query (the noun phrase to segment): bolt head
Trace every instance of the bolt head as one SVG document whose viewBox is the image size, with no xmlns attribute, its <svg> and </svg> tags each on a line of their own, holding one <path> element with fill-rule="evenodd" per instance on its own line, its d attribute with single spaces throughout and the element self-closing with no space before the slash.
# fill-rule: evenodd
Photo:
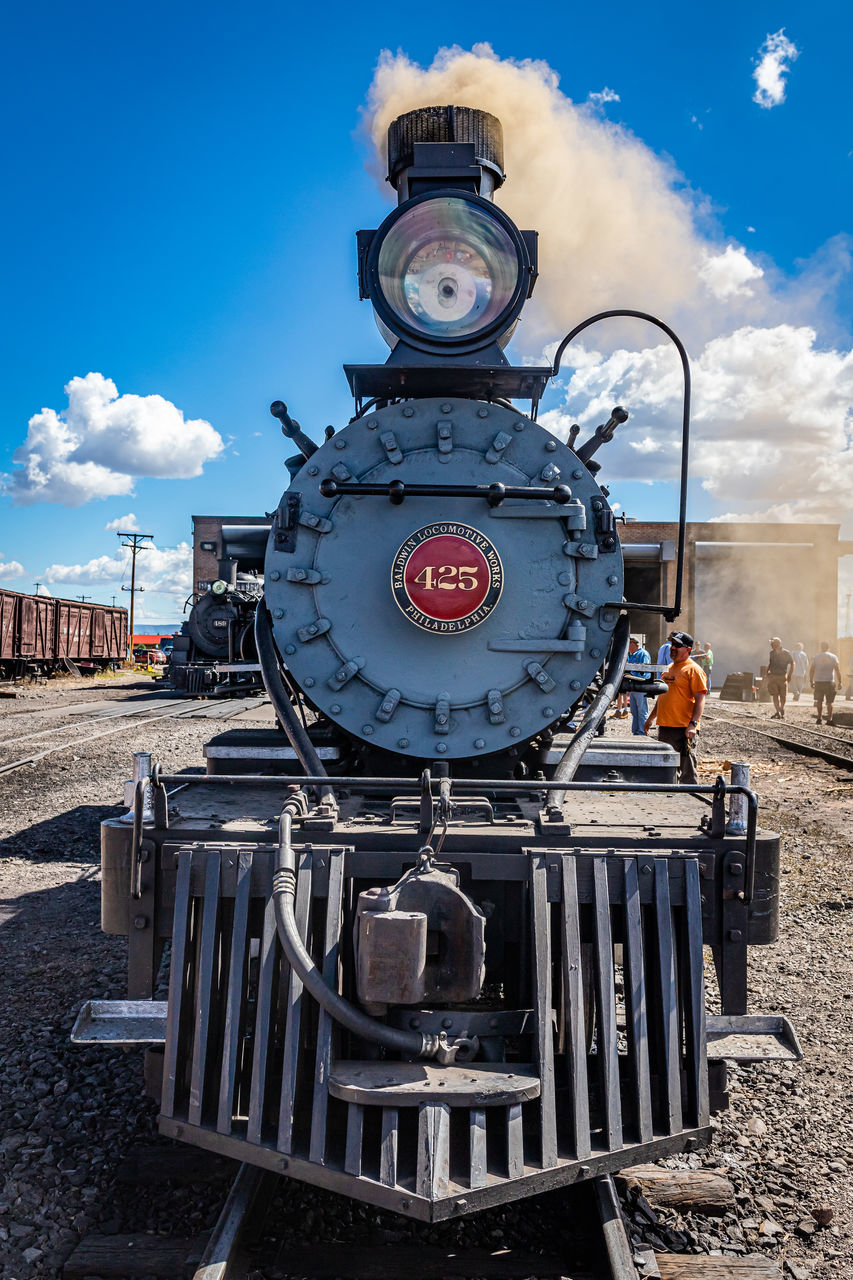
<svg viewBox="0 0 853 1280">
<path fill-rule="evenodd" d="M 408 738 L 403 737 L 399 739 L 397 745 L 401 748 L 407 748 L 410 744 Z"/>
<path fill-rule="evenodd" d="M 476 749 L 482 749 L 485 745 L 485 739 L 479 737 L 474 740 L 473 744 Z"/>
<path fill-rule="evenodd" d="M 590 651 L 590 656 L 593 658 L 601 658 L 601 650 L 598 648 L 592 648 Z"/>
<path fill-rule="evenodd" d="M 445 403 L 441 405 L 441 412 L 444 414 L 448 414 L 452 412 L 452 405 L 449 403 Z"/>
<path fill-rule="evenodd" d="M 577 468 L 572 471 L 572 478 L 579 481 L 583 476 L 583 471 L 579 468 Z"/>
<path fill-rule="evenodd" d="M 557 447 L 556 441 L 550 440 L 546 442 L 545 447 L 546 451 L 550 452 L 554 452 Z"/>
<path fill-rule="evenodd" d="M 618 583 L 618 578 L 616 574 L 608 575 L 607 581 L 609 586 L 614 586 Z"/>
<path fill-rule="evenodd" d="M 554 708 L 550 706 L 545 706 L 542 710 L 543 716 L 549 719 L 553 718 L 556 713 Z"/>
<path fill-rule="evenodd" d="M 374 728 L 371 724 L 367 724 L 362 726 L 362 733 L 366 736 L 371 736 L 374 732 Z"/>
<path fill-rule="evenodd" d="M 311 476 L 315 476 L 319 474 L 319 467 L 316 465 L 311 465 L 308 469 L 308 474 Z"/>
<path fill-rule="evenodd" d="M 345 449 L 347 444 L 346 440 L 340 437 L 335 437 L 334 445 L 337 450 L 341 450 Z"/>
<path fill-rule="evenodd" d="M 509 731 L 511 736 L 515 738 L 520 737 L 522 732 L 519 726 L 512 726 Z"/>
<path fill-rule="evenodd" d="M 285 653 L 288 655 L 293 655 L 296 651 L 295 645 L 289 644 L 285 648 Z"/>
<path fill-rule="evenodd" d="M 441 754 L 446 753 L 447 749 L 447 743 L 441 742 L 436 745 L 436 751 Z"/>
<path fill-rule="evenodd" d="M 274 616 L 276 619 L 280 619 L 284 617 L 284 610 L 280 608 L 276 608 L 274 611 Z"/>
<path fill-rule="evenodd" d="M 315 682 L 313 677 L 308 676 L 304 679 L 304 683 L 305 687 L 310 688 L 314 686 Z"/>
<path fill-rule="evenodd" d="M 270 578 L 272 581 L 276 581 L 280 580 L 281 576 L 280 572 L 277 570 L 273 570 L 270 574 Z"/>
<path fill-rule="evenodd" d="M 575 691 L 579 690 L 581 687 L 581 683 L 578 679 L 573 679 L 570 682 L 569 688 Z"/>
<path fill-rule="evenodd" d="M 484 419 L 488 417 L 488 408 L 482 407 L 477 410 L 477 415 L 479 418 Z"/>
<path fill-rule="evenodd" d="M 342 708 L 340 704 L 335 703 L 330 706 L 330 711 L 334 714 L 339 714 Z"/>
</svg>

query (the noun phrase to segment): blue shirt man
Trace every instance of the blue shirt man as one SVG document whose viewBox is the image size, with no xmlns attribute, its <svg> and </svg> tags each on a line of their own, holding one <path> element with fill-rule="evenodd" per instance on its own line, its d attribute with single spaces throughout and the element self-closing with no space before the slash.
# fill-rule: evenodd
<svg viewBox="0 0 853 1280">
<path fill-rule="evenodd" d="M 632 735 L 639 736 L 645 736 L 645 723 L 648 716 L 648 699 L 646 693 L 636 692 L 631 692 L 629 696 L 629 702 L 632 726 Z M 642 646 L 637 638 L 632 636 L 629 642 L 629 655 L 626 664 L 651 664 L 651 658 L 649 652 Z M 629 672 L 626 667 L 626 674 L 630 674 L 634 679 L 647 681 L 651 679 L 651 672 L 639 671 Z"/>
</svg>

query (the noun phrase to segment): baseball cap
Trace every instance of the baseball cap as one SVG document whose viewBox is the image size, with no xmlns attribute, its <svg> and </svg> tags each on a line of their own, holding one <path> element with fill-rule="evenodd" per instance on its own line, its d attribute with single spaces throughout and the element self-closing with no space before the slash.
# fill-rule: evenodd
<svg viewBox="0 0 853 1280">
<path fill-rule="evenodd" d="M 685 646 L 692 649 L 694 641 L 692 636 L 682 631 L 675 631 L 669 634 L 668 638 L 670 642 L 680 646 Z"/>
<path fill-rule="evenodd" d="M 770 644 L 775 644 L 777 643 L 781 645 L 782 641 L 780 637 L 775 636 L 770 639 Z"/>
</svg>

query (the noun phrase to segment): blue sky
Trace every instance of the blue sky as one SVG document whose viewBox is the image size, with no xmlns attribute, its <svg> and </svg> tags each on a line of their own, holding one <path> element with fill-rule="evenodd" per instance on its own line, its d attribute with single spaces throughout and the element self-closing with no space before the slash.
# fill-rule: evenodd
<svg viewBox="0 0 853 1280">
<path fill-rule="evenodd" d="M 594 186 L 619 216 L 589 256 L 598 267 L 574 294 L 575 267 L 562 252 L 534 322 L 509 355 L 530 360 L 596 306 L 602 278 L 607 305 L 670 309 L 698 367 L 697 465 L 690 515 L 844 520 L 853 476 L 843 397 L 850 378 L 849 212 L 853 137 L 847 92 L 850 10 L 845 4 L 555 5 L 532 11 L 504 3 L 451 6 L 445 19 L 419 7 L 246 5 L 155 3 L 140 6 L 34 4 L 7 14 L 2 53 L 5 138 L 3 365 L 0 470 L 10 477 L 0 501 L 0 583 L 26 591 L 48 575 L 52 593 L 111 599 L 124 580 L 113 523 L 134 513 L 137 527 L 157 538 L 143 611 L 151 621 L 177 621 L 187 581 L 191 513 L 253 513 L 274 508 L 285 484 L 283 443 L 267 405 L 283 397 L 309 433 L 344 424 L 352 408 L 341 364 L 384 360 L 387 351 L 355 286 L 355 229 L 377 225 L 392 206 L 373 172 L 373 152 L 360 115 L 383 48 L 427 68 L 442 47 L 490 43 L 486 73 L 518 88 L 544 70 L 504 71 L 506 61 L 543 60 L 560 79 L 549 91 L 558 123 L 580 119 L 588 150 L 608 140 Z M 671 519 L 675 511 L 669 452 L 677 410 L 665 360 L 646 331 L 584 353 L 546 403 L 556 430 L 575 417 L 594 426 L 606 404 L 624 396 L 637 430 L 612 456 L 613 498 L 637 518 Z M 685 264 L 670 279 L 667 240 L 647 212 L 633 220 L 630 178 L 635 160 L 664 216 L 674 215 Z M 790 45 L 779 99 L 760 105 L 754 75 L 768 38 L 781 31 Z M 571 225 L 575 210 L 571 185 L 556 205 L 547 166 L 524 182 L 547 226 Z M 29 459 L 29 479 L 12 459 L 41 410 Z M 112 382 L 79 382 L 71 416 L 65 386 L 92 373 Z M 637 295 L 635 264 L 643 261 L 651 300 Z M 650 239 L 624 254 L 634 230 Z M 822 462 L 814 476 L 803 471 L 804 457 Z M 114 394 L 163 400 L 115 401 Z M 626 357 L 630 337 L 641 357 Z"/>
</svg>

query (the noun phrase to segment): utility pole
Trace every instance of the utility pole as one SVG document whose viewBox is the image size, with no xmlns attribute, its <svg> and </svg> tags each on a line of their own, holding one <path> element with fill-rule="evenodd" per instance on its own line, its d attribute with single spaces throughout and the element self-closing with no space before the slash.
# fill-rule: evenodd
<svg viewBox="0 0 853 1280">
<path fill-rule="evenodd" d="M 35 582 L 34 585 L 35 591 L 34 593 L 37 597 L 39 590 L 39 589 L 42 584 L 39 582 Z M 849 596 L 848 598 L 848 603 L 849 601 Z"/>
<path fill-rule="evenodd" d="M 88 597 L 84 595 L 81 595 L 75 598 L 84 603 L 92 599 L 92 597 Z"/>
<path fill-rule="evenodd" d="M 121 545 L 131 551 L 131 583 L 130 592 L 131 596 L 128 641 L 128 657 L 132 659 L 134 629 L 135 601 L 136 586 L 135 581 L 135 570 L 136 558 L 139 551 L 146 549 L 144 544 L 146 539 L 153 540 L 153 535 L 131 532 L 118 532 L 117 537 L 129 539 Z M 128 589 L 122 587 L 123 591 Z"/>
</svg>

